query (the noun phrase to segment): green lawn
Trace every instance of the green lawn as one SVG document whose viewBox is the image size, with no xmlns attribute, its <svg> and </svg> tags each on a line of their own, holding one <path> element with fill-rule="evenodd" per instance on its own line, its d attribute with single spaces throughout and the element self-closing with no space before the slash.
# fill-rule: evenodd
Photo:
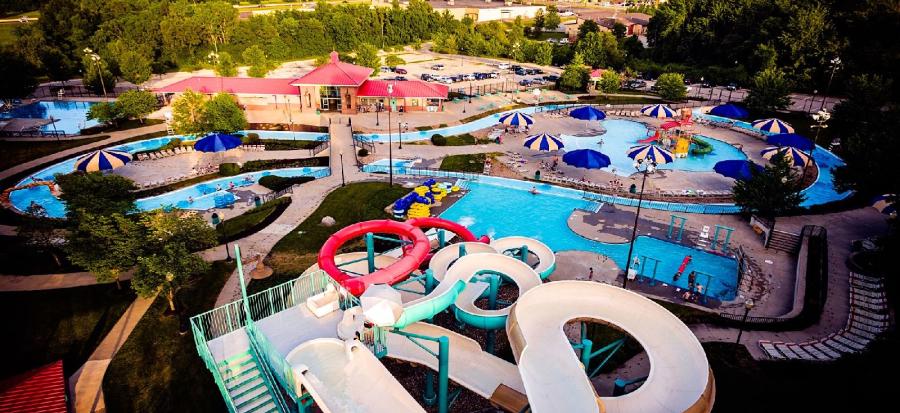
<svg viewBox="0 0 900 413">
<path fill-rule="evenodd" d="M 179 334 L 179 317 L 166 314 L 167 305 L 165 299 L 157 299 L 137 326 L 110 364 L 103 381 L 107 412 L 221 412 L 227 410 L 210 373 L 197 354 L 190 328 L 184 335 Z M 217 296 L 235 265 L 219 261 L 214 263 L 211 271 L 201 276 L 190 286 L 180 291 L 178 299 L 187 318 L 213 308 Z"/>
<path fill-rule="evenodd" d="M 14 33 L 14 29 L 15 29 L 19 23 L 4 23 L 0 25 L 0 46 L 10 45 L 17 39 Z"/>
<path fill-rule="evenodd" d="M 467 133 L 463 134 L 451 136 L 446 137 L 447 141 L 446 146 L 463 146 L 481 144 L 493 143 L 493 141 L 488 139 L 478 139 L 470 134 Z"/>
<path fill-rule="evenodd" d="M 549 32 L 543 31 L 536 36 L 529 38 L 533 40 L 545 41 L 551 38 L 558 39 L 567 38 L 566 34 L 562 32 Z"/>
<path fill-rule="evenodd" d="M 267 280 L 253 281 L 250 285 L 250 291 L 259 291 L 296 277 L 316 262 L 319 250 L 327 238 L 336 231 L 350 224 L 367 220 L 390 218 L 385 208 L 410 190 L 396 184 L 390 189 L 386 183 L 377 182 L 354 183 L 338 189 L 327 196 L 317 210 L 307 219 L 276 244 L 267 260 L 276 273 Z M 326 216 L 332 216 L 336 221 L 336 226 L 326 227 L 321 225 L 321 219 Z"/>
<path fill-rule="evenodd" d="M 321 141 L 299 140 L 262 140 L 261 143 L 265 144 L 265 149 L 270 151 L 275 150 L 296 150 L 311 149 L 321 144 Z"/>
<path fill-rule="evenodd" d="M 163 123 L 165 121 L 158 119 L 144 119 L 142 123 L 139 119 L 128 119 L 130 120 L 121 121 L 114 125 L 99 125 L 81 130 L 81 135 L 88 135 L 115 131 L 119 131 L 137 128 L 155 125 Z"/>
<path fill-rule="evenodd" d="M 291 198 L 285 197 L 267 203 L 259 207 L 250 210 L 236 217 L 224 221 L 215 228 L 221 242 L 226 240 L 230 241 L 241 238 L 262 228 L 264 223 L 270 222 L 278 217 L 291 203 Z"/>
<path fill-rule="evenodd" d="M 0 377 L 5 377 L 63 358 L 67 375 L 76 371 L 86 360 L 122 314 L 135 297 L 128 284 L 124 282 L 122 291 L 117 290 L 114 284 L 109 284 L 43 291 L 0 293 L 0 310 L 4 315 L 4 327 L 8 336 L 2 340 L 2 349 L 6 359 L 0 366 Z"/>
<path fill-rule="evenodd" d="M 446 171 L 467 172 L 482 173 L 484 168 L 484 162 L 489 154 L 480 153 L 478 154 L 467 154 L 446 156 L 441 162 L 440 169 Z"/>
<path fill-rule="evenodd" d="M 104 135 L 99 137 L 85 138 L 76 140 L 27 142 L 17 141 L 0 141 L 0 151 L 3 155 L 0 159 L 0 170 L 4 170 L 22 163 L 26 162 L 61 151 L 88 144 L 108 138 L 109 136 Z"/>
</svg>

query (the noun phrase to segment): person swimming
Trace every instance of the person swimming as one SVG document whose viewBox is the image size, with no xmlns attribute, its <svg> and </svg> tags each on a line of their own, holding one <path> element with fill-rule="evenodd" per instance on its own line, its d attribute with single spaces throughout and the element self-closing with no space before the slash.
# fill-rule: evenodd
<svg viewBox="0 0 900 413">
<path fill-rule="evenodd" d="M 191 196 L 189 196 L 187 200 L 189 204 L 192 204 L 194 201 L 193 197 Z"/>
<path fill-rule="evenodd" d="M 533 186 L 529 192 L 534 195 L 537 195 L 539 193 L 537 189 Z"/>
</svg>

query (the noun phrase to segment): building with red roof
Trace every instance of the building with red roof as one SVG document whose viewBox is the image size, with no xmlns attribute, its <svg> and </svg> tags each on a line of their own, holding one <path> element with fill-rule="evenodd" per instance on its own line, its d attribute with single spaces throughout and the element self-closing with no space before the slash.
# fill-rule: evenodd
<svg viewBox="0 0 900 413">
<path fill-rule="evenodd" d="M 447 86 L 415 80 L 370 80 L 373 69 L 340 61 L 338 53 L 332 51 L 329 62 L 296 79 L 245 78 L 227 77 L 193 77 L 154 89 L 156 93 L 165 95 L 168 99 L 189 89 L 205 94 L 228 93 L 237 97 L 238 101 L 246 107 L 264 109 L 273 104 L 277 107 L 286 104 L 301 111 L 338 111 L 344 114 L 354 114 L 360 111 L 373 111 L 380 108 L 393 111 L 441 111 L 443 101 L 447 99 L 449 90 Z"/>
</svg>

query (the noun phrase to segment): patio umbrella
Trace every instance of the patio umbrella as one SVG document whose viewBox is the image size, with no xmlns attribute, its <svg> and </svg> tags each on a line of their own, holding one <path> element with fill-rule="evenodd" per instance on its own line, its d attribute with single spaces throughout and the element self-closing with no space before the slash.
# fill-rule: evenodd
<svg viewBox="0 0 900 413">
<path fill-rule="evenodd" d="M 871 206 L 883 214 L 892 215 L 896 214 L 896 194 L 884 194 L 875 197 L 872 201 Z"/>
<path fill-rule="evenodd" d="M 232 149 L 241 145 L 243 141 L 238 137 L 233 135 L 221 133 L 212 133 L 197 141 L 194 145 L 194 147 L 197 151 L 206 152 L 220 152 Z"/>
<path fill-rule="evenodd" d="M 590 121 L 597 120 L 602 120 L 606 118 L 606 114 L 602 111 L 591 106 L 585 106 L 573 110 L 569 113 L 571 117 L 582 120 L 586 120 Z"/>
<path fill-rule="evenodd" d="M 403 313 L 402 301 L 400 292 L 386 284 L 374 284 L 369 286 L 366 290 L 360 297 L 360 303 L 367 321 L 379 326 L 393 326 Z"/>
<path fill-rule="evenodd" d="M 751 161 L 745 160 L 726 160 L 718 162 L 714 165 L 714 171 L 724 176 L 738 180 L 748 180 L 751 178 L 753 170 L 760 172 L 764 170 L 763 167 Z"/>
<path fill-rule="evenodd" d="M 597 151 L 589 149 L 581 149 L 568 152 L 563 155 L 563 161 L 567 164 L 578 168 L 595 169 L 605 168 L 611 164 L 610 158 L 606 155 Z"/>
<path fill-rule="evenodd" d="M 763 158 L 769 160 L 776 156 L 786 157 L 792 166 L 805 166 L 809 161 L 809 156 L 805 153 L 796 148 L 788 146 L 783 147 L 767 147 L 760 152 Z"/>
<path fill-rule="evenodd" d="M 732 104 L 722 104 L 714 107 L 709 113 L 713 115 L 736 119 L 745 118 L 749 116 L 749 112 L 745 109 L 739 106 Z"/>
<path fill-rule="evenodd" d="M 98 150 L 79 158 L 74 165 L 75 170 L 86 172 L 91 172 L 116 169 L 123 166 L 132 160 L 132 155 L 128 152 L 109 150 Z"/>
<path fill-rule="evenodd" d="M 533 135 L 526 138 L 523 145 L 527 148 L 538 151 L 555 151 L 564 147 L 563 143 L 558 137 L 544 133 Z"/>
<path fill-rule="evenodd" d="M 642 107 L 641 113 L 647 116 L 658 118 L 665 118 L 674 117 L 676 113 L 675 110 L 665 105 L 659 104 L 649 105 Z"/>
<path fill-rule="evenodd" d="M 762 131 L 781 134 L 786 133 L 794 133 L 794 128 L 789 124 L 776 118 L 770 118 L 766 119 L 754 120 L 751 124 L 753 128 L 758 129 Z"/>
<path fill-rule="evenodd" d="M 506 114 L 500 117 L 499 122 L 505 125 L 510 126 L 523 126 L 530 125 L 534 123 L 534 119 L 530 116 L 520 112 L 516 111 L 511 113 Z"/>
<path fill-rule="evenodd" d="M 779 134 L 771 135 L 766 138 L 767 143 L 778 146 L 787 146 L 796 148 L 800 150 L 807 151 L 812 150 L 814 146 L 811 140 L 801 135 L 794 133 L 781 133 Z"/>
<path fill-rule="evenodd" d="M 642 145 L 632 147 L 627 150 L 627 156 L 637 161 L 649 161 L 654 162 L 657 164 L 666 164 L 674 161 L 674 155 L 670 152 L 657 146 L 650 144 Z"/>
</svg>

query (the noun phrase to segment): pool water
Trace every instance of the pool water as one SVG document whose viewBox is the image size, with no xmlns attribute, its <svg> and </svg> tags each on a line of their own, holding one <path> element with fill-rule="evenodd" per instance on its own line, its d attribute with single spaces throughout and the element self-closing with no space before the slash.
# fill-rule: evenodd
<svg viewBox="0 0 900 413">
<path fill-rule="evenodd" d="M 600 122 L 605 129 L 606 133 L 597 136 L 583 137 L 573 136 L 564 134 L 560 136 L 565 146 L 565 150 L 590 149 L 599 151 L 610 157 L 611 166 L 604 169 L 622 176 L 628 176 L 634 173 L 633 160 L 626 155 L 627 150 L 634 146 L 641 145 L 638 141 L 647 137 L 648 129 L 644 124 L 628 120 L 608 120 Z M 714 164 L 723 160 L 740 160 L 747 159 L 746 155 L 739 149 L 725 142 L 710 137 L 700 136 L 700 138 L 712 145 L 713 149 L 711 153 L 703 155 L 690 155 L 685 158 L 677 158 L 670 164 L 661 165 L 659 169 L 671 169 L 689 171 L 713 171 Z"/>
<path fill-rule="evenodd" d="M 245 135 L 249 133 L 255 133 L 263 140 L 269 139 L 276 140 L 296 140 L 319 141 L 328 140 L 329 138 L 328 133 L 314 132 L 303 132 L 281 131 L 257 130 L 244 130 L 236 133 L 240 135 Z"/>
<path fill-rule="evenodd" d="M 56 120 L 55 124 L 47 124 L 40 129 L 45 132 L 53 132 L 54 130 L 68 134 L 78 134 L 82 129 L 94 126 L 99 123 L 95 120 L 87 120 L 87 113 L 89 108 L 98 102 L 70 101 L 42 101 L 17 107 L 7 112 L 0 113 L 0 118 L 19 118 L 50 119 L 51 117 Z"/>
<path fill-rule="evenodd" d="M 629 243 L 614 244 L 589 240 L 573 232 L 568 226 L 567 221 L 574 209 L 588 209 L 593 206 L 590 201 L 549 191 L 534 195 L 528 192 L 531 184 L 523 182 L 528 188 L 517 185 L 501 185 L 491 182 L 467 182 L 470 192 L 441 214 L 441 217 L 466 225 L 477 235 L 485 234 L 494 237 L 518 235 L 539 239 L 555 251 L 586 251 L 602 254 L 612 259 L 621 268 L 625 268 Z M 656 268 L 655 277 L 664 282 L 682 288 L 687 288 L 687 274 L 693 271 L 709 274 L 712 278 L 698 277 L 697 283 L 704 285 L 706 295 L 726 301 L 734 299 L 737 285 L 737 262 L 732 258 L 714 254 L 652 237 L 641 236 L 636 239 L 633 257 L 650 257 L 660 261 Z M 692 255 L 692 260 L 678 281 L 673 282 L 672 278 L 686 255 Z M 653 268 L 649 266 L 640 273 L 653 276 Z"/>
</svg>

